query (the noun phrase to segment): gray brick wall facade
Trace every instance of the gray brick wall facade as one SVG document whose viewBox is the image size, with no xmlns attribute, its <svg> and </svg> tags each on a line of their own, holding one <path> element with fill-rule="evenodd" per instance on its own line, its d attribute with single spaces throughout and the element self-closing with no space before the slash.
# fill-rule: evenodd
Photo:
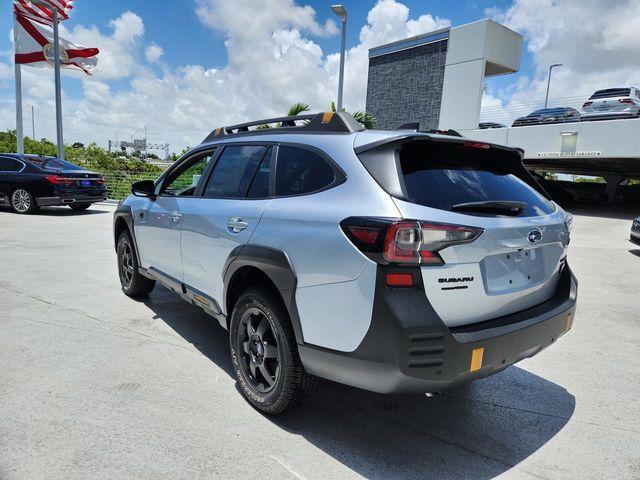
<svg viewBox="0 0 640 480">
<path fill-rule="evenodd" d="M 380 129 L 395 129 L 405 122 L 420 122 L 420 128 L 425 130 L 436 129 L 438 125 L 443 86 L 447 44 L 446 40 L 370 58 L 369 62 L 366 111 L 374 115 Z"/>
</svg>

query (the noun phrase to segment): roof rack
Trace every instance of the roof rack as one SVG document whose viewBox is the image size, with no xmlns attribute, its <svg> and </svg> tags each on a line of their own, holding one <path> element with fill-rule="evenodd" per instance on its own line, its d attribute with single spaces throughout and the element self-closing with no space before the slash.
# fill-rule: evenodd
<svg viewBox="0 0 640 480">
<path fill-rule="evenodd" d="M 275 133 L 352 133 L 363 130 L 363 126 L 348 113 L 344 112 L 322 112 L 322 113 L 280 117 L 266 119 L 218 128 L 213 131 L 201 142 L 205 143 L 228 136 Z M 273 128 L 264 128 L 270 124 L 280 124 Z"/>
</svg>

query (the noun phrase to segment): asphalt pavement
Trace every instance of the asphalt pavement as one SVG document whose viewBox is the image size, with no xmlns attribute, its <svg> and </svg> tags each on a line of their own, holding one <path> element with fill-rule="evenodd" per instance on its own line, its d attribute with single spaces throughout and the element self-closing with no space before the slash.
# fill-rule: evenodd
<svg viewBox="0 0 640 480">
<path fill-rule="evenodd" d="M 640 479 L 640 247 L 628 242 L 631 214 L 608 209 L 576 211 L 569 261 L 579 280 L 579 304 L 572 330 L 547 350 L 492 377 L 433 396 L 383 396 L 323 381 L 312 400 L 288 416 L 273 419 L 257 413 L 240 396 L 232 373 L 226 332 L 200 309 L 186 303 L 160 286 L 144 301 L 133 301 L 120 292 L 111 229 L 113 206 L 100 204 L 81 214 L 65 208 L 48 208 L 33 216 L 20 216 L 0 209 L 0 479 L 249 479 L 429 479 Z"/>
</svg>

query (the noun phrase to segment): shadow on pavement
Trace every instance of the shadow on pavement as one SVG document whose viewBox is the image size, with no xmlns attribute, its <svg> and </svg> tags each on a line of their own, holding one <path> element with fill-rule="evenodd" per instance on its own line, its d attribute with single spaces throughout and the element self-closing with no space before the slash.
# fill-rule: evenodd
<svg viewBox="0 0 640 480">
<path fill-rule="evenodd" d="M 629 250 L 629 254 L 630 253 L 638 257 L 640 257 L 640 249 L 631 249 L 633 250 Z"/>
<path fill-rule="evenodd" d="M 575 398 L 563 388 L 513 365 L 497 375 L 429 397 L 422 395 L 381 395 L 322 380 L 315 394 L 307 403 L 288 415 L 269 420 L 288 432 L 300 436 L 353 471 L 367 478 L 377 479 L 398 478 L 459 478 L 490 479 L 514 467 L 546 444 L 567 424 L 575 409 Z M 155 318 L 162 320 L 233 378 L 226 331 L 198 307 L 189 305 L 159 285 L 144 303 L 155 312 Z"/>
</svg>

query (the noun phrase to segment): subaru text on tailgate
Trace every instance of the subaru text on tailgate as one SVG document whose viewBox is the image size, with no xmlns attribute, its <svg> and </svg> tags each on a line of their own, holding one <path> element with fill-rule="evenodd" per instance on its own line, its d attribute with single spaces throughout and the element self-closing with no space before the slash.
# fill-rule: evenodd
<svg viewBox="0 0 640 480">
<path fill-rule="evenodd" d="M 150 293 L 157 281 L 214 316 L 229 333 L 232 361 L 241 392 L 255 408 L 275 415 L 301 403 L 312 390 L 316 376 L 377 392 L 434 392 L 495 373 L 550 346 L 572 327 L 578 286 L 566 260 L 572 217 L 553 202 L 523 166 L 521 150 L 449 136 L 409 131 L 367 131 L 347 113 L 328 113 L 265 120 L 216 129 L 203 143 L 176 162 L 158 181 L 133 184 L 133 194 L 119 205 L 113 222 L 120 278 L 124 293 L 133 297 Z"/>
</svg>

